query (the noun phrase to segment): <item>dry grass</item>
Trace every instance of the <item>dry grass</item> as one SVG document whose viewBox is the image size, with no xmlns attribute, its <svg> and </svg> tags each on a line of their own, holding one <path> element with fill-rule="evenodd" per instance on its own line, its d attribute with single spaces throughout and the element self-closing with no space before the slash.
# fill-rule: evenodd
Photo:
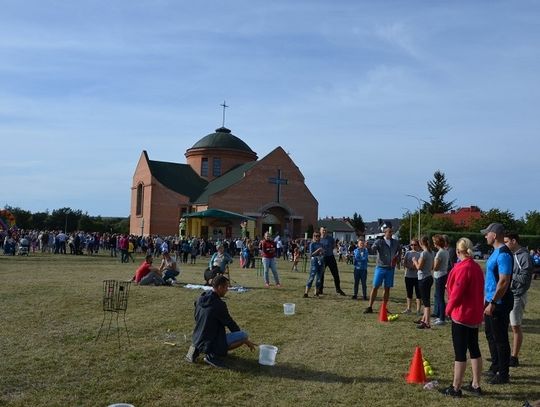
<svg viewBox="0 0 540 407">
<path fill-rule="evenodd" d="M 128 402 L 138 406 L 241 405 L 358 405 L 362 406 L 401 405 L 448 406 L 452 405 L 519 406 L 526 400 L 540 399 L 540 351 L 539 281 L 533 281 L 525 323 L 525 341 L 521 356 L 522 366 L 512 370 L 512 384 L 498 387 L 483 385 L 487 395 L 480 400 L 468 397 L 458 400 L 448 400 L 437 392 L 424 390 L 418 385 L 409 385 L 404 381 L 415 346 L 420 345 L 435 369 L 436 377 L 444 386 L 451 382 L 453 359 L 449 326 L 427 331 L 415 330 L 412 316 L 401 316 L 397 321 L 385 324 L 377 323 L 377 315 L 362 315 L 365 303 L 333 295 L 331 274 L 327 272 L 326 295 L 320 299 L 301 299 L 307 274 L 289 272 L 289 263 L 279 263 L 284 289 L 262 289 L 262 280 L 254 270 L 239 270 L 237 262 L 232 271 L 232 278 L 250 290 L 244 294 L 228 293 L 226 302 L 239 325 L 250 332 L 253 341 L 277 345 L 279 349 L 276 367 L 265 367 L 258 364 L 258 355 L 246 349 L 235 350 L 228 359 L 230 370 L 218 370 L 202 364 L 191 365 L 183 361 L 193 324 L 193 302 L 200 292 L 179 287 L 131 287 L 126 321 L 131 335 L 131 347 L 123 336 L 121 350 L 114 334 L 107 340 L 94 341 L 103 317 L 101 309 L 102 279 L 130 279 L 135 268 L 133 264 L 121 264 L 107 256 L 87 257 L 34 255 L 28 258 L 0 257 L 0 295 L 2 307 L 0 342 L 0 405 L 19 406 L 106 406 L 114 402 Z M 203 265 L 201 260 L 197 266 L 182 267 L 181 282 L 201 283 Z M 391 311 L 398 312 L 403 308 L 404 292 L 402 278 L 397 278 L 390 302 Z M 339 263 L 344 291 L 352 292 L 352 267 Z M 284 316 L 282 305 L 286 302 L 296 302 L 296 316 Z M 176 335 L 177 347 L 163 344 L 168 329 Z M 482 354 L 488 355 L 485 337 L 481 335 Z"/>
</svg>

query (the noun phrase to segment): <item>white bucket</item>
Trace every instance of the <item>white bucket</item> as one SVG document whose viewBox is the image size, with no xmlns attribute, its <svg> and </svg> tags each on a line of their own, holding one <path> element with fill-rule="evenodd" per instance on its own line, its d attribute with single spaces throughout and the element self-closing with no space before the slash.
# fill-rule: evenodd
<svg viewBox="0 0 540 407">
<path fill-rule="evenodd" d="M 293 303 L 284 303 L 283 306 L 285 315 L 294 315 L 295 313 L 295 304 Z"/>
<path fill-rule="evenodd" d="M 264 365 L 271 366 L 275 365 L 275 360 L 278 350 L 279 349 L 275 346 L 263 344 L 259 345 L 259 364 Z"/>
</svg>

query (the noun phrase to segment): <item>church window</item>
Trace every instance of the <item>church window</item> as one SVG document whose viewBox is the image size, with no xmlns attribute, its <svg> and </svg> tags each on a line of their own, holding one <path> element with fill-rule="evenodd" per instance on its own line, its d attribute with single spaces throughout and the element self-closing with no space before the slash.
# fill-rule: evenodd
<svg viewBox="0 0 540 407">
<path fill-rule="evenodd" d="M 144 188 L 143 184 L 139 184 L 137 187 L 136 200 L 136 215 L 138 216 L 142 216 L 143 214 L 143 203 L 144 193 L 143 188 Z"/>
<path fill-rule="evenodd" d="M 213 158 L 213 176 L 217 177 L 221 176 L 221 158 Z"/>
<path fill-rule="evenodd" d="M 209 168 L 208 165 L 208 158 L 202 158 L 201 163 L 201 176 L 203 177 L 207 177 Z"/>
</svg>

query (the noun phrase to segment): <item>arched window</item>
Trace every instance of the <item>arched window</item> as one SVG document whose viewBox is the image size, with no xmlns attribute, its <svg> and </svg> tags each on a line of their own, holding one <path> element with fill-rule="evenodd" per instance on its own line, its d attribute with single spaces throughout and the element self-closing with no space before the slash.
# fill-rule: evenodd
<svg viewBox="0 0 540 407">
<path fill-rule="evenodd" d="M 136 200 L 137 198 L 136 205 L 136 216 L 142 216 L 143 214 L 143 204 L 144 192 L 144 188 L 143 184 L 139 184 L 137 187 L 137 193 Z"/>
</svg>

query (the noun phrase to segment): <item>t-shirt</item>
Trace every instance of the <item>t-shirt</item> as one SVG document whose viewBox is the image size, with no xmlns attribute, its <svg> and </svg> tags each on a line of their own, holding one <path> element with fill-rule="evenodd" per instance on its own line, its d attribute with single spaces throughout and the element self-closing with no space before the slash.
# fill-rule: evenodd
<svg viewBox="0 0 540 407">
<path fill-rule="evenodd" d="M 335 245 L 335 241 L 333 237 L 327 234 L 323 239 L 321 236 L 320 242 L 322 245 L 324 249 L 324 256 L 333 256 L 334 254 L 333 249 L 334 251 Z"/>
<path fill-rule="evenodd" d="M 443 277 L 447 274 L 448 270 L 449 258 L 449 254 L 447 250 L 443 248 L 439 249 L 435 256 L 435 263 L 438 258 L 438 267 L 434 272 L 434 278 L 438 278 Z"/>
<path fill-rule="evenodd" d="M 419 280 L 426 278 L 431 276 L 431 271 L 433 266 L 433 262 L 434 258 L 433 253 L 426 250 L 425 250 L 421 252 L 419 260 L 420 262 L 420 259 L 424 259 L 424 262 L 422 268 L 417 271 L 417 275 Z"/>
<path fill-rule="evenodd" d="M 276 244 L 274 241 L 265 239 L 260 243 L 261 249 L 261 253 L 262 257 L 269 258 L 274 258 L 276 254 Z"/>
<path fill-rule="evenodd" d="M 135 282 L 139 283 L 141 280 L 143 278 L 148 274 L 150 273 L 150 269 L 151 265 L 145 261 L 139 266 L 140 267 L 136 270 L 135 277 Z"/>
<path fill-rule="evenodd" d="M 497 269 L 499 275 L 511 275 L 513 268 L 513 258 L 504 248 L 501 252 L 501 246 L 500 248 L 495 249 L 486 262 L 485 293 L 485 301 L 490 302 L 493 298 L 496 291 L 497 282 L 496 273 Z M 501 304 L 501 298 L 496 302 Z"/>
<path fill-rule="evenodd" d="M 418 260 L 421 253 L 422 252 L 411 250 L 406 252 L 404 257 L 405 275 L 406 278 L 417 278 L 418 276 L 417 270 L 414 266 L 412 259 L 415 258 Z"/>
</svg>

